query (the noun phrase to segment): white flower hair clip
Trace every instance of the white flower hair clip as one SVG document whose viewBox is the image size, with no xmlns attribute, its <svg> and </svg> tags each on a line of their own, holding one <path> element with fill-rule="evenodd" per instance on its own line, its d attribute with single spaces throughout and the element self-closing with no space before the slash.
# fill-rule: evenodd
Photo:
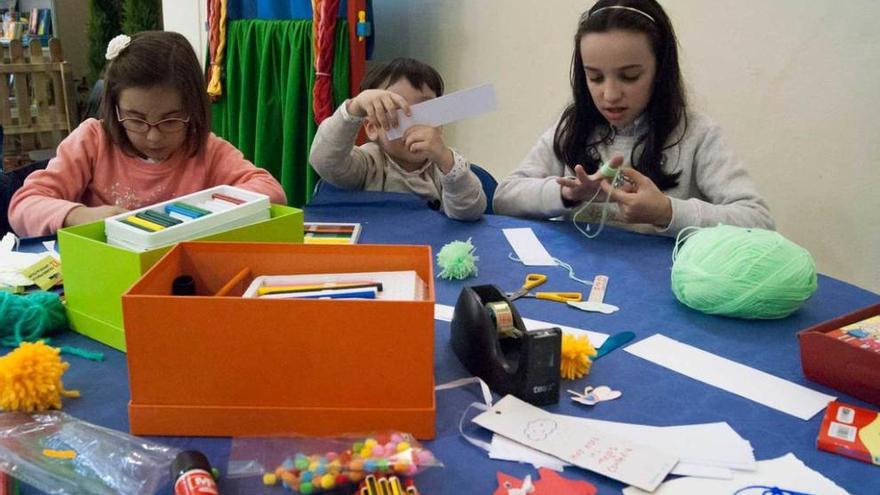
<svg viewBox="0 0 880 495">
<path fill-rule="evenodd" d="M 108 44 L 105 57 L 108 61 L 111 61 L 117 57 L 131 42 L 131 37 L 124 34 L 120 34 L 113 38 Z"/>
</svg>

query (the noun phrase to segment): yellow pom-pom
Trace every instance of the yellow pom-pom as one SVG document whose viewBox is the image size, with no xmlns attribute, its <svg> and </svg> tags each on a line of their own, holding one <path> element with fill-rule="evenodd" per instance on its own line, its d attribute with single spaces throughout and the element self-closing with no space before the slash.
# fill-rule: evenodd
<svg viewBox="0 0 880 495">
<path fill-rule="evenodd" d="M 0 359 L 0 409 L 7 411 L 21 411 L 25 412 L 44 411 L 50 408 L 61 409 L 61 396 L 78 396 L 78 391 L 65 391 L 60 378 L 70 365 L 60 359 L 60 349 L 45 345 L 41 340 L 34 343 L 24 342 L 17 348 Z"/>
<path fill-rule="evenodd" d="M 562 344 L 561 375 L 563 379 L 575 379 L 583 377 L 589 372 L 593 358 L 596 354 L 596 350 L 591 344 L 587 336 L 583 335 L 578 337 L 568 334 L 563 334 Z"/>
</svg>

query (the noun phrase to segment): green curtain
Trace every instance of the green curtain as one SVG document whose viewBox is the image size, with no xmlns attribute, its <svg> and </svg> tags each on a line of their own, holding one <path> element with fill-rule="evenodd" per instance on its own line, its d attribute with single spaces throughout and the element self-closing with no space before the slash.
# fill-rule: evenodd
<svg viewBox="0 0 880 495">
<path fill-rule="evenodd" d="M 283 186 L 290 204 L 299 207 L 307 203 L 317 178 L 308 161 L 310 147 L 317 128 L 314 122 L 311 97 L 314 80 L 312 45 L 312 22 L 308 20 L 234 20 L 227 23 L 227 41 L 222 98 L 212 106 L 212 126 L 215 133 L 232 143 L 253 163 L 271 172 Z M 347 22 L 340 18 L 336 30 L 334 63 L 332 76 L 334 107 L 349 97 L 350 61 Z"/>
</svg>

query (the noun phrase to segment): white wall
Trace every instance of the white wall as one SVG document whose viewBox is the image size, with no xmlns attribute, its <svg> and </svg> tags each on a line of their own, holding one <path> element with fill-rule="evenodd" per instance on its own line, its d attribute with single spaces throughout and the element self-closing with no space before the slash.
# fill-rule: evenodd
<svg viewBox="0 0 880 495">
<path fill-rule="evenodd" d="M 781 233 L 811 251 L 821 272 L 880 293 L 880 30 L 876 29 L 880 3 L 873 0 L 776 0 L 769 2 L 734 0 L 667 0 L 663 2 L 679 36 L 682 65 L 692 105 L 710 114 L 723 127 L 728 142 L 743 160 L 769 203 Z M 446 139 L 473 161 L 491 170 L 499 179 L 514 169 L 539 136 L 554 120 L 569 99 L 568 78 L 573 36 L 579 14 L 593 3 L 589 1 L 555 0 L 548 2 L 517 0 L 374 1 L 376 44 L 374 61 L 386 61 L 397 56 L 412 56 L 434 65 L 442 74 L 450 91 L 488 82 L 494 82 L 500 103 L 498 112 L 445 127 Z"/>
<path fill-rule="evenodd" d="M 199 59 L 200 64 L 204 66 L 206 57 L 207 35 L 205 24 L 207 17 L 207 2 L 188 0 L 162 0 L 163 28 L 167 31 L 173 31 L 181 33 L 189 40 Z"/>
</svg>

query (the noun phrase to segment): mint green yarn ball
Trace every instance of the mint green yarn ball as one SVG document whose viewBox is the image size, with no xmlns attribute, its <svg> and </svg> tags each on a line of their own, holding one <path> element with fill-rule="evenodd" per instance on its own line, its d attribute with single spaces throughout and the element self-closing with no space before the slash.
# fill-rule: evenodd
<svg viewBox="0 0 880 495">
<path fill-rule="evenodd" d="M 817 286 L 817 276 L 814 260 L 808 251 L 774 231 L 752 228 L 721 225 L 714 227 L 681 231 L 673 255 L 671 287 L 678 300 L 691 308 L 710 314 L 749 319 L 773 319 L 788 316 L 813 294 Z"/>
</svg>

